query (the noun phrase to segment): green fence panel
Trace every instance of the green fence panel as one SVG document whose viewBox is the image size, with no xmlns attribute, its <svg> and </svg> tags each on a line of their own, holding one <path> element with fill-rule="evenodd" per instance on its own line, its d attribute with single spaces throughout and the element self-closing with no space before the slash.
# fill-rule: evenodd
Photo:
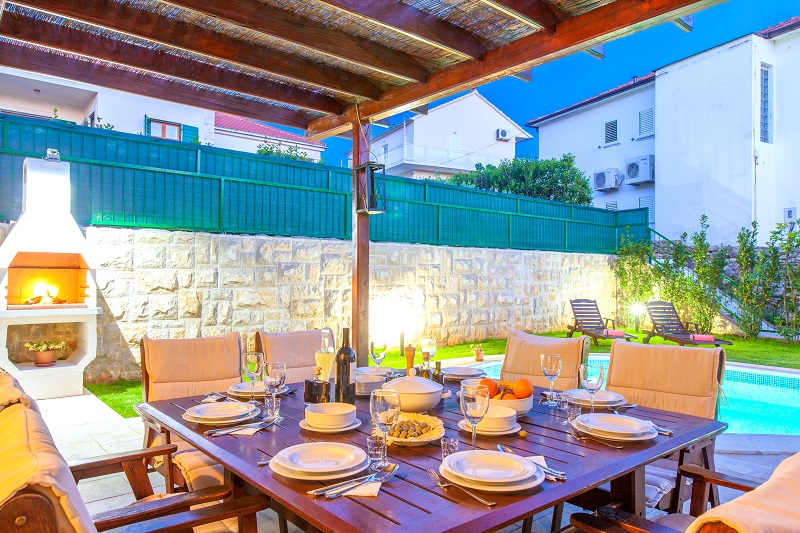
<svg viewBox="0 0 800 533">
<path fill-rule="evenodd" d="M 573 206 L 572 211 L 572 219 L 576 221 L 585 222 L 599 225 L 616 226 L 616 212 L 611 210 L 606 210 L 585 206 Z"/>
<path fill-rule="evenodd" d="M 624 227 L 629 225 L 631 226 L 648 225 L 648 212 L 647 208 L 638 208 L 640 209 L 635 209 L 619 211 L 616 212 L 617 218 L 616 225 Z"/>
<path fill-rule="evenodd" d="M 555 250 L 565 250 L 566 221 L 521 215 L 512 216 L 511 241 L 511 247 L 522 249 Z"/>
<path fill-rule="evenodd" d="M 517 197 L 472 189 L 428 182 L 428 190 L 427 201 L 444 205 L 460 206 L 468 208 L 483 209 L 509 213 L 516 213 Z"/>
<path fill-rule="evenodd" d="M 573 205 L 561 203 L 545 201 L 536 199 L 526 198 L 520 198 L 518 204 L 519 213 L 521 214 L 560 219 L 570 219 Z"/>
<path fill-rule="evenodd" d="M 370 217 L 370 238 L 375 241 L 392 242 L 401 242 L 431 244 L 439 243 L 439 222 L 438 213 L 440 206 L 417 202 L 409 202 L 401 200 L 393 200 L 388 203 L 386 213 L 379 216 Z"/>
<path fill-rule="evenodd" d="M 505 213 L 499 213 L 447 206 L 440 206 L 440 222 L 439 243 L 446 245 L 503 248 L 509 248 L 509 215 Z"/>
<path fill-rule="evenodd" d="M 427 200 L 426 193 L 427 182 L 392 176 L 386 176 L 386 193 L 387 197 L 393 200 L 403 200 L 423 202 Z M 352 188 L 352 183 L 349 187 Z"/>
</svg>

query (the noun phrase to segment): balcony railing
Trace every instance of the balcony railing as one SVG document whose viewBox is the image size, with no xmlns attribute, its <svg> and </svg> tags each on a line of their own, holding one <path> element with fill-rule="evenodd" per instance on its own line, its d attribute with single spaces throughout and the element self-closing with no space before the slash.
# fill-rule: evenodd
<svg viewBox="0 0 800 533">
<path fill-rule="evenodd" d="M 403 164 L 412 164 L 462 170 L 474 170 L 477 163 L 485 165 L 499 165 L 503 157 L 483 152 L 473 152 L 428 146 L 409 144 L 403 144 L 375 154 L 378 163 L 385 164 L 387 169 Z"/>
</svg>

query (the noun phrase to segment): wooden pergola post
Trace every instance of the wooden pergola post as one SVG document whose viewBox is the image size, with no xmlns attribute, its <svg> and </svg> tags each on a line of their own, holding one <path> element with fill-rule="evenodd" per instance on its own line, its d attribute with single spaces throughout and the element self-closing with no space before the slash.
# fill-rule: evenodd
<svg viewBox="0 0 800 533">
<path fill-rule="evenodd" d="M 367 174 L 363 171 L 357 171 L 356 168 L 369 160 L 370 148 L 370 123 L 353 122 L 353 226 L 352 234 L 355 247 L 352 274 L 352 317 L 351 326 L 352 338 L 351 343 L 357 357 L 358 366 L 368 366 L 369 318 L 369 244 L 370 224 L 369 215 L 366 211 L 357 212 L 365 207 L 366 197 L 358 194 L 359 191 L 365 191 L 367 186 Z"/>
</svg>

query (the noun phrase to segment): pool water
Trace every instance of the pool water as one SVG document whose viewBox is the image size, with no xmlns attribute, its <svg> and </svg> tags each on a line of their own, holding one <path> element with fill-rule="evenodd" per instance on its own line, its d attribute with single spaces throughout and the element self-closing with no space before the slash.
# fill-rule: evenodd
<svg viewBox="0 0 800 533">
<path fill-rule="evenodd" d="M 734 433 L 761 434 L 785 434 L 800 435 L 800 373 L 780 372 L 729 363 L 726 368 L 722 388 L 723 393 L 719 419 L 729 424 L 727 432 Z M 498 379 L 503 361 L 497 361 L 477 364 L 471 366 L 483 369 L 491 377 Z M 607 368 L 609 357 L 602 356 L 590 356 L 590 361 L 598 363 Z"/>
</svg>

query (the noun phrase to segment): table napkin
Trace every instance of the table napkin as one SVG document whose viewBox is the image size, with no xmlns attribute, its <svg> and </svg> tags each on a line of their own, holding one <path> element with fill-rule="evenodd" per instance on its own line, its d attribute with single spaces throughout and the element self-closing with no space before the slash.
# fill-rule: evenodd
<svg viewBox="0 0 800 533">
<path fill-rule="evenodd" d="M 250 428 L 244 428 L 231 433 L 230 435 L 241 436 L 251 436 L 264 428 L 258 427 L 254 427 Z"/>
<path fill-rule="evenodd" d="M 371 482 L 356 487 L 348 491 L 343 495 L 348 496 L 376 497 L 380 490 L 382 483 L 380 482 Z"/>
<path fill-rule="evenodd" d="M 530 456 L 525 458 L 540 466 L 546 467 L 548 466 L 545 459 L 542 455 L 538 455 L 534 456 Z M 555 481 L 555 477 L 549 474 L 546 474 L 546 479 L 551 481 Z"/>
<path fill-rule="evenodd" d="M 202 403 L 215 403 L 220 401 L 224 399 L 220 396 L 214 395 L 210 395 L 201 400 Z"/>
</svg>

